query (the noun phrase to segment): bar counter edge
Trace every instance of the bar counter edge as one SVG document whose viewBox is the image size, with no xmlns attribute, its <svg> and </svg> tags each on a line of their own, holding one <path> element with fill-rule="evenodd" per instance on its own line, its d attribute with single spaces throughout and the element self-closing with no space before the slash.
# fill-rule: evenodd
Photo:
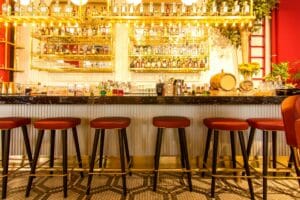
<svg viewBox="0 0 300 200">
<path fill-rule="evenodd" d="M 0 104 L 151 104 L 173 105 L 180 104 L 203 105 L 207 104 L 218 105 L 227 105 L 250 104 L 280 104 L 287 96 L 8 96 L 10 95 L 4 96 L 4 95 L 0 97 Z"/>
</svg>

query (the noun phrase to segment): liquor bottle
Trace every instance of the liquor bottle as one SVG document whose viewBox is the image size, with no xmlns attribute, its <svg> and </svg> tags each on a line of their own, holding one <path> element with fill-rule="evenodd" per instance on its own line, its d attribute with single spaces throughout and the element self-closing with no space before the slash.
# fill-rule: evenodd
<svg viewBox="0 0 300 200">
<path fill-rule="evenodd" d="M 187 12 L 186 6 L 183 4 L 182 3 L 181 10 L 181 15 L 184 16 L 186 15 L 186 10 Z"/>
<path fill-rule="evenodd" d="M 39 9 L 40 15 L 44 16 L 48 16 L 49 12 L 48 6 L 46 4 L 44 0 L 41 0 L 39 5 Z"/>
<path fill-rule="evenodd" d="M 140 3 L 139 12 L 140 15 L 142 16 L 144 13 L 144 8 L 143 3 Z"/>
<path fill-rule="evenodd" d="M 61 8 L 59 4 L 59 0 L 55 0 L 57 1 L 55 3 L 52 7 L 51 15 L 55 16 L 59 16 L 61 12 Z"/>
<path fill-rule="evenodd" d="M 217 11 L 218 13 L 217 9 L 217 5 L 215 1 L 213 1 L 211 7 L 210 14 L 213 15 L 217 15 Z"/>
<path fill-rule="evenodd" d="M 177 6 L 175 2 L 173 2 L 172 7 L 172 15 L 175 16 L 176 16 L 177 12 Z"/>
<path fill-rule="evenodd" d="M 161 3 L 160 12 L 161 16 L 164 16 L 165 14 L 165 3 L 163 2 Z"/>
<path fill-rule="evenodd" d="M 27 7 L 27 15 L 28 15 L 32 16 L 36 14 L 36 8 L 34 4 L 33 0 L 32 0 L 28 6 Z"/>
<path fill-rule="evenodd" d="M 154 11 L 153 2 L 150 2 L 149 5 L 149 15 L 152 16 L 154 15 Z"/>
<path fill-rule="evenodd" d="M 221 9 L 220 10 L 220 14 L 223 15 L 227 15 L 228 13 L 228 9 L 227 2 L 222 2 Z"/>
<path fill-rule="evenodd" d="M 249 15 L 250 11 L 250 7 L 248 3 L 248 1 L 245 1 L 243 4 L 243 10 L 242 8 L 243 14 L 244 15 Z"/>
<path fill-rule="evenodd" d="M 14 7 L 14 15 L 16 16 L 20 16 L 21 6 L 19 1 L 16 1 Z"/>
<path fill-rule="evenodd" d="M 129 14 L 131 17 L 134 13 L 134 6 L 135 5 L 131 4 L 129 6 Z"/>
<path fill-rule="evenodd" d="M 69 0 L 68 1 L 64 9 L 64 15 L 67 16 L 72 16 L 73 8 L 71 4 L 71 1 Z"/>
<path fill-rule="evenodd" d="M 11 14 L 11 8 L 12 10 L 10 3 L 9 5 L 9 0 L 6 0 L 2 5 L 2 15 L 5 16 L 10 16 Z"/>
<path fill-rule="evenodd" d="M 240 6 L 238 2 L 239 1 L 235 1 L 232 9 L 232 15 L 239 15 L 240 11 Z"/>
</svg>

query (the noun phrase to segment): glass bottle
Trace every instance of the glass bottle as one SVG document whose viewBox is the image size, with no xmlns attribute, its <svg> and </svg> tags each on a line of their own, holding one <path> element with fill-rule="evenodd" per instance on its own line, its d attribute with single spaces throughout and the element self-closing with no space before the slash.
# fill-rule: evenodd
<svg viewBox="0 0 300 200">
<path fill-rule="evenodd" d="M 161 16 L 164 16 L 165 14 L 165 3 L 163 2 L 161 3 L 160 12 Z"/>
<path fill-rule="evenodd" d="M 173 2 L 172 7 L 172 15 L 175 16 L 176 16 L 177 12 L 177 6 L 175 2 Z"/>
<path fill-rule="evenodd" d="M 227 2 L 222 2 L 221 9 L 220 10 L 220 14 L 223 15 L 227 15 L 228 13 L 228 9 Z"/>
<path fill-rule="evenodd" d="M 59 0 L 56 0 L 55 4 L 52 6 L 52 13 L 50 13 L 54 16 L 59 16 L 61 12 L 61 8 L 59 4 Z"/>
<path fill-rule="evenodd" d="M 144 11 L 143 3 L 140 3 L 139 12 L 141 16 L 143 15 Z"/>
<path fill-rule="evenodd" d="M 240 6 L 238 2 L 239 1 L 235 1 L 232 9 L 232 15 L 239 15 L 240 11 Z"/>
<path fill-rule="evenodd" d="M 154 11 L 153 2 L 150 2 L 149 5 L 149 14 L 150 16 L 154 15 Z"/>
<path fill-rule="evenodd" d="M 9 5 L 9 0 L 6 0 L 2 5 L 2 15 L 10 16 L 11 14 L 11 8 L 12 10 L 10 3 Z"/>
<path fill-rule="evenodd" d="M 243 4 L 243 15 L 249 15 L 250 11 L 250 7 L 248 1 L 245 1 Z"/>
<path fill-rule="evenodd" d="M 16 16 L 20 16 L 21 6 L 19 1 L 16 1 L 14 7 L 14 15 Z"/>
<path fill-rule="evenodd" d="M 39 9 L 40 15 L 45 16 L 47 16 L 49 14 L 49 10 L 47 5 L 46 4 L 44 0 L 41 0 L 39 5 Z"/>
<path fill-rule="evenodd" d="M 217 5 L 215 1 L 212 2 L 211 11 L 210 10 L 211 13 L 209 14 L 213 15 L 217 15 Z"/>
<path fill-rule="evenodd" d="M 27 7 L 27 14 L 33 16 L 31 15 L 36 15 L 36 9 L 33 1 L 31 1 L 29 5 Z"/>
<path fill-rule="evenodd" d="M 64 15 L 67 16 L 72 16 L 73 8 L 71 4 L 71 1 L 69 0 L 68 1 L 64 9 Z"/>
</svg>

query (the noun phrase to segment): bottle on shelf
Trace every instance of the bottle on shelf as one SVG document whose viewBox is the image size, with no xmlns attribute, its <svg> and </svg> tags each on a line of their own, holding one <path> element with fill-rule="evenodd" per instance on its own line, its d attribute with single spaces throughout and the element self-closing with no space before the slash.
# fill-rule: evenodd
<svg viewBox="0 0 300 200">
<path fill-rule="evenodd" d="M 160 14 L 161 16 L 165 16 L 166 12 L 165 14 L 165 4 L 166 3 L 162 2 L 160 8 Z"/>
<path fill-rule="evenodd" d="M 222 16 L 227 15 L 228 15 L 228 7 L 227 2 L 223 1 L 221 5 L 220 11 L 220 15 L 224 15 Z"/>
<path fill-rule="evenodd" d="M 9 2 L 9 0 L 5 0 L 5 1 L 2 5 L 2 15 L 5 16 L 10 16 L 11 14 L 12 7 L 11 6 Z"/>
<path fill-rule="evenodd" d="M 239 15 L 240 13 L 240 6 L 238 1 L 236 1 L 238 0 L 234 1 L 234 4 L 232 10 L 232 15 Z"/>
<path fill-rule="evenodd" d="M 244 1 L 243 3 L 242 14 L 245 15 L 249 15 L 250 13 L 250 7 L 248 1 Z"/>
<path fill-rule="evenodd" d="M 64 15 L 67 16 L 72 16 L 73 12 L 73 8 L 71 4 L 71 2 L 72 1 L 68 0 L 66 5 L 64 9 Z"/>
<path fill-rule="evenodd" d="M 59 0 L 56 0 L 55 5 L 54 3 L 52 7 L 51 14 L 53 16 L 60 16 L 61 12 L 61 8 L 59 4 Z"/>
<path fill-rule="evenodd" d="M 32 16 L 36 15 L 36 8 L 34 4 L 34 0 L 30 1 L 29 5 L 27 7 L 27 12 L 26 10 L 27 15 Z"/>
<path fill-rule="evenodd" d="M 153 2 L 150 2 L 149 5 L 149 16 L 153 16 L 154 14 L 154 7 Z"/>
<path fill-rule="evenodd" d="M 21 14 L 21 5 L 19 0 L 17 0 L 14 5 L 14 15 L 16 16 L 20 16 Z"/>
<path fill-rule="evenodd" d="M 44 0 L 40 0 L 39 8 L 39 12 L 41 16 L 48 16 L 49 15 L 49 11 L 48 7 L 45 2 Z"/>
<path fill-rule="evenodd" d="M 213 1 L 211 7 L 210 11 L 210 15 L 214 15 L 213 16 L 218 14 L 218 11 L 216 1 Z"/>
</svg>

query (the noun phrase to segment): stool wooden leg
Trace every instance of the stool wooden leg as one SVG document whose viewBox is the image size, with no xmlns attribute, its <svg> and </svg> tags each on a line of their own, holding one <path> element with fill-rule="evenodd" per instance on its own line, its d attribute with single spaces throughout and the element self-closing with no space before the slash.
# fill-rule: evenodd
<svg viewBox="0 0 300 200">
<path fill-rule="evenodd" d="M 78 136 L 77 132 L 77 128 L 75 127 L 73 127 L 72 130 L 74 142 L 75 146 L 77 159 L 79 168 L 83 169 L 82 168 L 82 162 L 80 150 Z M 83 179 L 83 173 L 81 170 L 80 175 Z"/>
<path fill-rule="evenodd" d="M 100 146 L 99 161 L 99 168 L 102 168 L 103 164 L 103 159 L 104 147 L 105 133 L 105 129 L 101 129 L 100 138 Z"/>
<path fill-rule="evenodd" d="M 2 167 L 3 169 L 3 161 L 4 155 L 5 141 L 5 137 L 6 131 L 5 130 L 1 130 L 1 147 L 2 151 L 0 152 L 2 152 L 1 159 L 2 163 L 1 161 Z"/>
<path fill-rule="evenodd" d="M 267 198 L 267 183 L 268 167 L 268 131 L 263 131 L 263 199 L 266 200 Z"/>
<path fill-rule="evenodd" d="M 54 164 L 54 160 L 55 144 L 55 133 L 56 131 L 54 130 L 49 131 L 51 132 L 50 135 L 50 158 L 49 167 L 52 168 L 53 168 Z M 53 170 L 52 171 L 51 169 L 50 174 L 53 174 Z"/>
<path fill-rule="evenodd" d="M 248 185 L 250 191 L 251 199 L 254 199 L 254 191 L 253 187 L 252 180 L 249 176 L 250 176 L 250 169 L 248 161 L 248 156 L 246 150 L 244 138 L 243 133 L 242 131 L 238 131 L 239 138 L 240 142 L 241 149 L 243 157 L 244 165 L 247 177 Z"/>
<path fill-rule="evenodd" d="M 155 155 L 154 160 L 154 170 L 153 187 L 153 191 L 156 191 L 157 187 L 158 173 L 159 164 L 160 158 L 161 145 L 162 141 L 163 128 L 158 128 L 157 134 L 156 147 Z"/>
<path fill-rule="evenodd" d="M 235 140 L 234 131 L 230 131 L 231 148 L 232 165 L 235 170 L 236 168 L 236 153 L 235 144 Z M 236 172 L 234 172 L 234 175 L 236 175 Z"/>
<path fill-rule="evenodd" d="M 4 135 L 4 151 L 2 160 L 3 164 L 3 168 L 2 175 L 3 175 L 2 182 L 2 199 L 5 199 L 7 194 L 7 190 L 8 172 L 9 159 L 10 143 L 10 135 L 11 131 L 9 130 L 7 130 Z"/>
<path fill-rule="evenodd" d="M 67 184 L 68 174 L 67 170 L 68 166 L 67 144 L 68 143 L 67 138 L 67 130 L 62 130 L 62 140 L 63 156 L 63 189 L 65 199 L 67 196 L 67 189 L 68 185 Z"/>
<path fill-rule="evenodd" d="M 186 168 L 185 163 L 185 159 L 186 161 L 185 156 L 186 156 L 185 154 L 183 140 L 183 135 L 180 128 L 178 128 L 178 132 L 180 147 L 181 156 L 180 157 L 181 161 L 181 165 L 182 169 Z"/>
<path fill-rule="evenodd" d="M 179 128 L 179 130 L 181 134 L 183 150 L 184 154 L 185 162 L 187 173 L 189 188 L 190 191 L 192 191 L 192 184 L 191 175 L 192 177 L 191 173 L 191 169 L 189 160 L 188 151 L 186 139 L 185 129 L 183 128 Z"/>
<path fill-rule="evenodd" d="M 216 179 L 215 174 L 216 176 L 217 164 L 217 160 L 218 146 L 218 142 L 219 132 L 216 130 L 214 130 L 214 134 L 213 147 L 213 151 L 212 168 L 212 175 L 211 179 L 212 177 L 211 186 L 211 197 L 214 198 L 215 198 L 215 191 Z"/>
<path fill-rule="evenodd" d="M 204 156 L 203 161 L 203 169 L 206 168 L 207 168 L 206 164 L 207 165 L 208 154 L 210 146 L 210 144 L 212 133 L 212 129 L 208 129 L 206 141 L 205 148 Z M 206 176 L 205 175 L 205 172 L 202 172 L 202 177 Z"/>
<path fill-rule="evenodd" d="M 22 130 L 24 141 L 27 154 L 30 166 L 31 168 L 32 164 L 32 154 L 29 140 L 27 128 L 26 126 L 22 126 Z"/>
<path fill-rule="evenodd" d="M 33 181 L 36 168 L 38 159 L 41 146 L 43 137 L 44 135 L 44 130 L 39 130 L 37 141 L 34 153 L 33 162 L 31 169 L 30 174 L 28 181 L 27 188 L 26 187 L 26 192 L 25 196 L 28 197 L 29 197 L 32 184 Z"/>
<path fill-rule="evenodd" d="M 251 126 L 250 133 L 247 145 L 247 150 L 248 160 L 250 156 L 250 155 L 253 142 L 255 134 L 256 129 L 252 127 Z"/>
<path fill-rule="evenodd" d="M 94 142 L 92 152 L 90 163 L 90 167 L 89 170 L 87 186 L 86 195 L 89 195 L 90 194 L 91 184 L 93 176 L 92 172 L 93 174 L 95 160 L 99 138 L 100 129 L 96 129 L 95 132 Z"/>
<path fill-rule="evenodd" d="M 277 161 L 277 133 L 276 131 L 272 131 L 272 165 L 273 169 L 276 169 Z M 276 172 L 273 172 L 273 176 L 276 176 Z"/>
<path fill-rule="evenodd" d="M 292 168 L 293 161 L 294 163 L 293 153 L 293 149 L 294 148 L 290 147 L 290 154 L 288 162 L 288 168 L 292 169 L 290 168 Z M 286 176 L 290 176 L 290 172 L 288 172 L 287 171 Z M 299 179 L 298 181 L 300 181 Z"/>
<path fill-rule="evenodd" d="M 124 143 L 121 129 L 118 129 L 119 141 L 120 158 L 121 170 L 122 175 L 123 189 L 123 195 L 126 196 L 127 191 L 126 186 L 127 188 L 126 183 L 126 179 L 125 162 L 124 147 Z"/>
<path fill-rule="evenodd" d="M 293 160 L 292 161 L 294 164 L 296 173 L 298 178 L 300 178 L 300 169 L 299 162 L 300 160 L 298 156 L 297 158 L 298 153 L 297 155 L 297 151 L 296 149 L 291 147 L 291 156 Z M 300 179 L 298 179 L 298 184 L 300 187 Z"/>
<path fill-rule="evenodd" d="M 124 143 L 126 156 L 127 161 L 128 165 L 129 170 L 131 168 L 133 163 L 132 162 L 130 158 L 130 156 L 128 142 L 126 130 L 126 128 L 122 128 L 124 129 L 121 129 Z M 130 177 L 132 174 L 131 169 L 129 172 Z"/>
</svg>

